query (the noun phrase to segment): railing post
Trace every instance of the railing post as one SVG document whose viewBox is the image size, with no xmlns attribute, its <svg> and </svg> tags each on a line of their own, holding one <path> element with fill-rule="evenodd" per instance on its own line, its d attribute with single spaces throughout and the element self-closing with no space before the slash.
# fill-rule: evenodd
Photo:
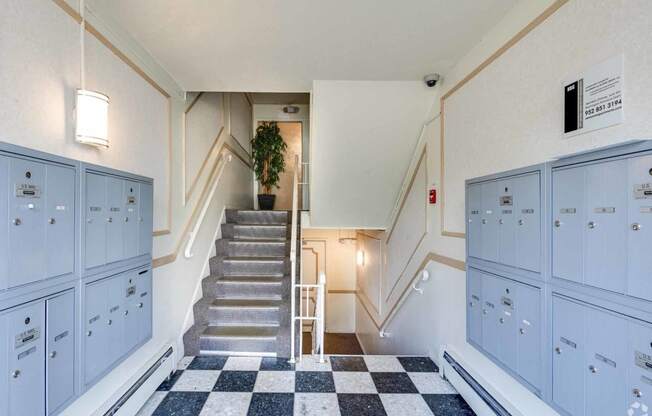
<svg viewBox="0 0 652 416">
<path fill-rule="evenodd" d="M 325 297 L 326 299 L 325 285 L 326 281 L 325 274 L 322 272 L 319 277 L 319 286 L 318 290 L 320 295 L 319 298 L 319 304 L 317 305 L 319 309 L 319 318 L 318 322 L 320 343 L 319 341 L 320 359 L 320 363 L 324 363 L 324 351 L 325 317 Z"/>
<path fill-rule="evenodd" d="M 296 314 L 296 290 L 297 288 L 296 279 L 297 228 L 298 216 L 298 177 L 299 161 L 298 156 L 295 156 L 293 183 L 292 206 L 291 233 L 291 244 L 290 256 L 291 268 L 290 272 L 291 286 L 291 315 L 290 319 L 291 329 L 291 346 L 290 363 L 295 363 L 296 350 L 295 352 L 296 332 L 295 326 L 297 321 Z M 298 320 L 300 327 L 300 345 L 302 345 L 302 321 L 300 316 Z M 299 292 L 299 300 L 301 303 L 302 294 Z M 299 313 L 302 313 L 300 304 Z"/>
</svg>

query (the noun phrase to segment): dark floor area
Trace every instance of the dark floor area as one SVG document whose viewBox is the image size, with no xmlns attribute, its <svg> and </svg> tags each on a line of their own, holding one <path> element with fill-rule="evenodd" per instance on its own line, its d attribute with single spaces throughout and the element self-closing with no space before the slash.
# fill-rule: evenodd
<svg viewBox="0 0 652 416">
<path fill-rule="evenodd" d="M 363 355 L 364 353 L 355 334 L 351 333 L 325 333 L 325 345 L 324 354 Z M 310 354 L 312 346 L 312 338 L 311 333 L 303 332 L 303 354 Z"/>
</svg>

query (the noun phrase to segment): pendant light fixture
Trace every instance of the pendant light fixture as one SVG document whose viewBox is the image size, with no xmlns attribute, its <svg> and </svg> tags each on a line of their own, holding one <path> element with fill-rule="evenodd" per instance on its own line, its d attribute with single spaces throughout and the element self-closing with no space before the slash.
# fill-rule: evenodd
<svg viewBox="0 0 652 416">
<path fill-rule="evenodd" d="M 76 90 L 76 110 L 75 108 L 76 119 L 75 140 L 80 143 L 106 148 L 109 148 L 108 133 L 108 115 L 109 97 L 102 93 L 85 89 L 85 7 L 84 0 L 80 0 L 79 9 L 81 19 L 80 28 L 80 88 Z"/>
</svg>

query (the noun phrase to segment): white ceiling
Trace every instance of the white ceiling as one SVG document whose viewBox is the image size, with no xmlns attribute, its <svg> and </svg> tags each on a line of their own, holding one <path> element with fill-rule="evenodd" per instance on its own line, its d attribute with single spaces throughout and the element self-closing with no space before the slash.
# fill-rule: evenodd
<svg viewBox="0 0 652 416">
<path fill-rule="evenodd" d="M 444 73 L 481 39 L 482 35 L 500 20 L 517 0 L 218 0 L 92 0 L 93 8 L 100 14 L 118 23 L 152 54 L 186 91 L 241 91 L 294 92 L 309 91 L 313 80 L 418 80 L 428 72 Z"/>
</svg>

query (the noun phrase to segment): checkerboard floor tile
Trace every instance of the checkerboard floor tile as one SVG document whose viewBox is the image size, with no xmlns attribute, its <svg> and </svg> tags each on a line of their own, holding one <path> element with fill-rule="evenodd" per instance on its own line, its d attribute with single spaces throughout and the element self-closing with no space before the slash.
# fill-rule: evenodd
<svg viewBox="0 0 652 416">
<path fill-rule="evenodd" d="M 250 357 L 201 356 L 183 358 L 170 378 L 164 381 L 139 412 L 137 416 L 255 416 L 259 415 L 272 416 L 280 415 L 323 416 L 397 416 L 401 415 L 420 416 L 474 416 L 473 412 L 451 385 L 439 376 L 437 365 L 426 357 L 362 356 L 329 356 L 323 364 L 315 356 L 306 356 L 295 365 L 288 363 L 286 359 Z"/>
</svg>

